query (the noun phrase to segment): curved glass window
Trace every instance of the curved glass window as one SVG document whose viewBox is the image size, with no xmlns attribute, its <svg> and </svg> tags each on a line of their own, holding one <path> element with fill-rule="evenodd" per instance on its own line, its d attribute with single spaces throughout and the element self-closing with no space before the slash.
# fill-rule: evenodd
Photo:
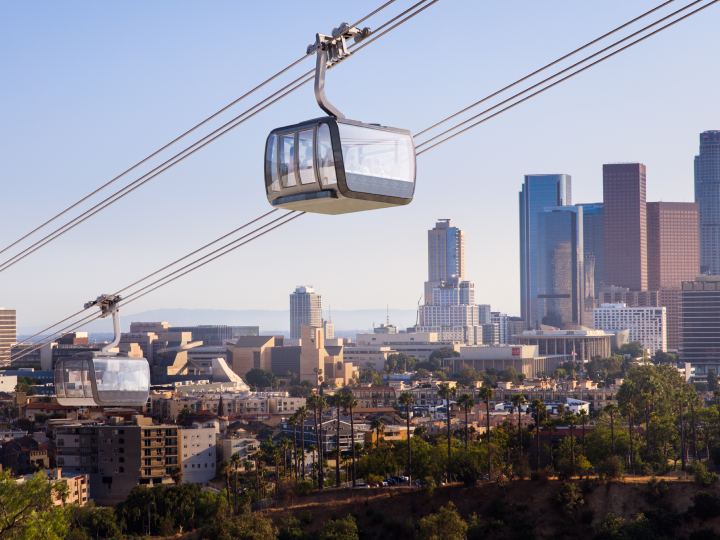
<svg viewBox="0 0 720 540">
<path fill-rule="evenodd" d="M 66 360 L 62 362 L 63 379 L 64 393 L 66 398 L 82 398 L 86 397 L 86 391 L 85 387 L 87 379 L 87 362 L 79 360 Z M 87 390 L 91 397 L 92 393 L 91 390 L 88 386 Z"/>
<path fill-rule="evenodd" d="M 281 146 L 280 150 L 281 162 L 281 181 L 283 187 L 292 187 L 297 185 L 295 177 L 295 163 L 294 159 L 295 153 L 295 138 L 294 134 L 281 136 Z"/>
<path fill-rule="evenodd" d="M 325 186 L 337 184 L 337 180 L 330 133 L 328 125 L 324 123 L 318 128 L 317 141 L 317 154 L 318 170 L 322 186 Z"/>
<path fill-rule="evenodd" d="M 312 184 L 316 182 L 314 169 L 313 156 L 313 130 L 308 130 L 298 132 L 298 158 L 299 176 L 301 184 Z"/>
<path fill-rule="evenodd" d="M 140 359 L 136 360 L 118 359 L 109 359 L 95 358 L 94 365 L 98 397 L 101 402 L 128 402 L 143 403 L 147 401 L 149 392 L 149 367 L 146 361 Z"/>
<path fill-rule="evenodd" d="M 280 187 L 278 173 L 278 155 L 277 136 L 272 134 L 268 141 L 267 146 L 265 162 L 266 187 L 268 194 L 280 192 Z"/>
<path fill-rule="evenodd" d="M 406 198 L 411 198 L 414 191 L 414 156 L 411 136 L 381 130 L 339 123 L 339 127 L 347 186 L 351 191 Z"/>
</svg>

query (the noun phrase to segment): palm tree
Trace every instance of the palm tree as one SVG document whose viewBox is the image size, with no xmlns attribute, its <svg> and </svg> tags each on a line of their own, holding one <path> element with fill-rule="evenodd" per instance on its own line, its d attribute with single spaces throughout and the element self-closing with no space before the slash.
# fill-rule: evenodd
<svg viewBox="0 0 720 540">
<path fill-rule="evenodd" d="M 518 418 L 518 439 L 520 454 L 522 454 L 522 438 L 521 415 L 521 407 L 527 403 L 527 401 L 521 393 L 518 393 L 513 396 L 512 400 L 513 406 L 517 408 Z"/>
<path fill-rule="evenodd" d="M 351 442 L 352 468 L 352 477 L 353 487 L 356 487 L 356 476 L 355 469 L 356 453 L 354 437 L 354 426 L 353 409 L 358 406 L 358 402 L 354 395 L 350 391 L 350 393 L 343 394 L 343 408 L 349 413 L 351 429 Z"/>
<path fill-rule="evenodd" d="M 178 485 L 182 483 L 183 476 L 182 469 L 179 467 L 174 467 L 171 471 L 171 478 L 176 485 Z"/>
<path fill-rule="evenodd" d="M 335 483 L 339 488 L 340 482 L 340 410 L 342 407 L 342 398 L 341 394 L 337 393 L 329 400 L 329 405 L 335 406 L 337 411 L 336 438 L 337 457 L 336 458 L 336 474 Z"/>
<path fill-rule="evenodd" d="M 490 400 L 493 396 L 493 392 L 491 386 L 482 386 L 479 391 L 479 395 L 480 399 L 484 400 L 486 405 L 486 428 L 488 439 L 487 463 L 488 467 L 488 476 L 490 473 L 491 468 L 490 437 L 490 421 L 489 406 Z"/>
<path fill-rule="evenodd" d="M 574 470 L 574 426 L 577 420 L 575 414 L 570 410 L 566 416 L 566 422 L 570 427 L 570 432 L 571 452 L 570 456 L 571 466 L 571 470 Z"/>
<path fill-rule="evenodd" d="M 589 421 L 589 415 L 585 409 L 581 409 L 578 414 L 579 421 L 582 426 L 582 444 L 583 454 L 584 456 L 586 451 L 585 446 L 585 427 Z"/>
<path fill-rule="evenodd" d="M 308 450 L 311 454 L 313 463 L 312 469 L 313 473 L 313 481 L 315 480 L 315 476 L 316 472 L 315 467 L 315 452 L 317 451 L 318 447 L 314 444 L 310 444 L 308 448 Z"/>
<path fill-rule="evenodd" d="M 614 415 L 618 412 L 617 406 L 611 403 L 604 407 L 604 411 L 609 414 L 610 418 L 611 436 L 611 452 L 614 457 L 615 454 L 614 428 Z"/>
<path fill-rule="evenodd" d="M 426 426 L 421 425 L 415 428 L 413 434 L 423 439 L 427 433 L 428 430 Z"/>
<path fill-rule="evenodd" d="M 320 467 L 318 479 L 318 485 L 319 489 L 324 489 L 324 468 L 322 429 L 322 415 L 323 411 L 327 406 L 327 402 L 324 396 L 317 394 L 313 394 L 308 398 L 307 403 L 310 405 L 314 412 L 315 420 L 316 440 Z M 320 424 L 318 427 L 318 416 Z"/>
<path fill-rule="evenodd" d="M 223 460 L 219 465 L 218 469 L 218 473 L 226 478 L 226 483 L 227 491 L 226 491 L 228 507 L 228 514 L 230 514 L 230 508 L 231 510 L 230 501 L 230 474 L 231 466 L 229 460 Z"/>
<path fill-rule="evenodd" d="M 302 472 L 302 476 L 303 482 L 305 479 L 305 430 L 304 428 L 305 420 L 310 417 L 310 413 L 305 405 L 299 407 L 296 414 L 300 420 L 301 424 L 301 450 Z"/>
<path fill-rule="evenodd" d="M 536 442 L 536 470 L 539 470 L 540 442 L 540 436 L 541 414 L 541 407 L 543 406 L 543 402 L 539 399 L 534 399 L 530 405 L 535 413 L 535 420 Z"/>
<path fill-rule="evenodd" d="M 410 427 L 411 409 L 411 405 L 414 404 L 414 398 L 411 392 L 402 392 L 398 400 L 399 404 L 405 407 L 406 413 L 407 438 L 408 442 L 408 465 L 407 469 L 408 471 L 409 485 L 411 485 L 411 444 Z"/>
<path fill-rule="evenodd" d="M 385 432 L 385 424 L 381 420 L 376 418 L 370 423 L 371 430 L 376 430 L 376 434 L 377 448 L 381 447 L 380 446 L 380 438 L 381 432 Z"/>
<path fill-rule="evenodd" d="M 458 399 L 457 403 L 460 408 L 464 409 L 465 417 L 465 447 L 466 453 L 468 450 L 468 443 L 469 439 L 468 428 L 468 414 L 472 409 L 475 405 L 475 402 L 472 398 L 468 393 L 463 393 Z"/>
<path fill-rule="evenodd" d="M 285 437 L 283 437 L 279 443 L 278 446 L 279 449 L 282 450 L 283 456 L 283 468 L 284 476 L 287 477 L 287 452 L 291 449 L 292 445 L 292 441 Z"/>
<path fill-rule="evenodd" d="M 293 430 L 292 451 L 295 470 L 294 477 L 295 475 L 295 485 L 297 489 L 298 477 L 298 468 L 297 445 L 297 438 L 296 429 L 300 422 L 300 420 L 298 416 L 298 412 L 297 412 L 290 416 L 287 422 L 288 426 L 292 426 Z"/>
<path fill-rule="evenodd" d="M 238 453 L 234 453 L 231 457 L 230 461 L 233 468 L 235 472 L 234 477 L 234 491 L 236 502 L 237 507 L 238 485 L 237 487 L 238 471 L 242 465 L 242 459 Z M 236 511 L 237 514 L 237 508 Z"/>
<path fill-rule="evenodd" d="M 321 376 L 323 371 L 321 368 L 317 367 L 316 366 L 313 370 L 313 371 L 316 375 L 317 382 L 317 386 L 320 387 L 320 383 L 322 379 Z"/>
<path fill-rule="evenodd" d="M 279 479 L 279 464 L 280 452 L 278 447 L 274 447 L 270 455 L 274 462 L 275 470 L 275 481 L 276 479 L 275 497 L 279 496 L 279 488 L 280 484 Z"/>
<path fill-rule="evenodd" d="M 437 394 L 440 398 L 446 400 L 447 424 L 448 461 L 447 473 L 449 481 L 451 470 L 450 462 L 451 458 L 451 430 L 450 426 L 451 422 L 450 413 L 450 397 L 457 397 L 457 388 L 449 386 L 449 383 L 442 383 L 438 389 Z"/>
</svg>

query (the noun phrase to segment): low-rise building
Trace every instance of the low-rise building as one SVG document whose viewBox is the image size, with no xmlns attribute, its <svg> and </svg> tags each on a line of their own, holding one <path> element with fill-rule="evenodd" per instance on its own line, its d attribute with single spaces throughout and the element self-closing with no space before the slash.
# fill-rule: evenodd
<svg viewBox="0 0 720 540">
<path fill-rule="evenodd" d="M 395 388 L 391 386 L 380 387 L 370 386 L 357 386 L 351 389 L 353 396 L 357 399 L 358 404 L 355 410 L 359 411 L 363 409 L 382 407 L 391 407 L 397 398 L 397 392 Z"/>
<path fill-rule="evenodd" d="M 413 333 L 381 334 L 369 334 L 361 333 L 356 336 L 357 348 L 366 347 L 387 346 L 391 348 L 392 352 L 404 353 L 409 356 L 417 358 L 420 361 L 427 361 L 432 353 L 439 349 L 450 349 L 458 352 L 461 345 L 461 341 L 441 341 L 436 332 L 415 332 Z"/>
<path fill-rule="evenodd" d="M 62 474 L 61 469 L 43 469 L 42 471 L 47 477 L 52 484 L 65 483 L 68 487 L 67 494 L 64 500 L 58 492 L 54 490 L 52 502 L 54 506 L 61 506 L 70 505 L 85 506 L 91 499 L 89 491 L 89 479 L 88 475 L 82 474 Z M 18 484 L 29 480 L 34 475 L 30 474 L 17 479 Z"/>
<path fill-rule="evenodd" d="M 171 420 L 175 420 L 179 414 L 184 408 L 188 408 L 192 413 L 199 411 L 207 411 L 218 415 L 221 398 L 225 414 L 292 414 L 298 409 L 306 404 L 306 398 L 292 397 L 286 392 L 244 392 L 240 393 L 200 392 L 160 392 L 151 394 L 152 410 L 152 416 Z"/>
<path fill-rule="evenodd" d="M 258 451 L 260 445 L 257 439 L 248 436 L 246 432 L 238 434 L 219 436 L 216 441 L 217 447 L 218 461 L 226 460 L 230 460 L 233 454 L 238 454 L 244 463 L 249 458 Z"/>
<path fill-rule="evenodd" d="M 649 350 L 653 354 L 658 351 L 667 352 L 667 315 L 665 307 L 629 307 L 624 303 L 605 303 L 594 309 L 594 325 L 596 330 L 629 330 L 628 339 L 632 342 L 641 342 L 643 349 Z"/>
<path fill-rule="evenodd" d="M 49 449 L 47 444 L 40 442 L 30 434 L 21 438 L 5 440 L 0 449 L 0 462 L 3 470 L 10 469 L 14 475 L 22 475 L 34 472 L 41 468 L 50 468 Z"/>
<path fill-rule="evenodd" d="M 466 364 L 477 371 L 482 371 L 492 368 L 498 371 L 502 371 L 512 366 L 519 373 L 523 373 L 527 377 L 536 377 L 542 373 L 550 373 L 564 362 L 573 360 L 573 356 L 569 353 L 557 354 L 540 354 L 538 345 L 496 345 L 492 346 L 460 346 L 460 357 L 445 358 L 444 363 L 451 367 L 451 373 L 460 373 Z"/>
<path fill-rule="evenodd" d="M 575 330 L 528 330 L 519 335 L 515 336 L 515 343 L 523 345 L 538 345 L 538 355 L 559 355 L 572 356 L 572 360 L 576 362 L 586 362 L 597 356 L 605 358 L 611 356 L 613 350 L 623 344 L 617 340 L 623 338 L 623 334 L 612 334 L 599 330 L 593 330 L 581 327 Z"/>
<path fill-rule="evenodd" d="M 589 412 L 597 412 L 610 403 L 617 405 L 617 396 L 622 380 L 616 380 L 614 384 L 602 388 L 590 380 L 577 381 L 572 378 L 562 382 L 551 380 L 542 379 L 526 380 L 519 384 L 515 384 L 507 382 L 499 382 L 497 387 L 493 391 L 495 401 L 511 401 L 514 395 L 520 393 L 529 403 L 536 399 L 541 400 L 545 403 L 557 402 L 566 404 L 576 401 L 589 403 Z"/>
<path fill-rule="evenodd" d="M 207 427 L 200 425 L 194 425 L 190 428 L 178 428 L 179 445 L 183 446 L 179 449 L 178 464 L 181 468 L 183 476 L 182 483 L 205 483 L 216 476 L 216 433 L 215 426 Z"/>
</svg>

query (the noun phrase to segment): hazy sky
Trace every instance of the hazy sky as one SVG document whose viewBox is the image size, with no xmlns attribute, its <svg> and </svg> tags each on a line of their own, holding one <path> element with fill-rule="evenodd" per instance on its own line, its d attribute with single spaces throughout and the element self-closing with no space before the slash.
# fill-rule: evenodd
<svg viewBox="0 0 720 540">
<path fill-rule="evenodd" d="M 564 173 L 572 175 L 573 203 L 602 201 L 602 163 L 640 161 L 648 167 L 648 200 L 693 201 L 693 161 L 700 131 L 719 128 L 717 44 L 720 6 L 714 6 L 418 158 L 416 199 L 407 207 L 339 216 L 306 215 L 286 227 L 129 306 L 128 313 L 161 308 L 288 309 L 288 295 L 297 284 L 312 284 L 333 309 L 414 308 L 427 275 L 426 239 L 437 218 L 449 218 L 467 233 L 467 276 L 476 283 L 476 300 L 513 315 L 519 314 L 518 193 L 525 173 Z M 3 215 L 0 240 L 3 247 L 303 55 L 317 32 L 328 33 L 342 21 L 351 23 L 378 7 L 382 0 L 325 3 L 224 1 L 196 2 L 158 1 L 150 2 L 0 2 L 0 172 Z M 0 305 L 18 310 L 18 326 L 52 323 L 78 310 L 86 300 L 135 280 L 268 210 L 262 175 L 263 144 L 270 129 L 321 115 L 309 84 L 0 276 Z M 440 1 L 327 74 L 327 96 L 349 118 L 407 128 L 414 133 L 660 3 L 656 0 Z M 313 56 L 264 91 L 232 108 L 210 127 L 216 127 L 314 66 Z M 412 4 L 399 0 L 364 24 L 373 29 Z M 659 13 L 663 16 L 685 4 L 675 1 Z"/>
</svg>

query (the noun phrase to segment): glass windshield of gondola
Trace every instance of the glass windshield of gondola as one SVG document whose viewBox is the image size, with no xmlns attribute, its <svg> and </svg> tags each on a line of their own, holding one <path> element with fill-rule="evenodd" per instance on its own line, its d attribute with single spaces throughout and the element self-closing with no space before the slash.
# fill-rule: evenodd
<svg viewBox="0 0 720 540">
<path fill-rule="evenodd" d="M 317 144 L 317 159 L 320 179 L 323 187 L 337 184 L 337 180 L 330 130 L 328 124 L 322 123 L 318 129 Z"/>
<path fill-rule="evenodd" d="M 147 362 L 127 359 L 103 358 L 97 358 L 93 359 L 97 388 L 98 399 L 103 403 L 132 402 L 142 403 L 147 401 L 149 385 L 149 368 Z"/>
<path fill-rule="evenodd" d="M 415 163 L 412 142 L 408 135 L 342 123 L 338 124 L 340 135 L 344 168 L 347 186 L 351 191 L 371 194 L 404 198 L 412 198 L 414 190 L 414 169 Z"/>
</svg>

